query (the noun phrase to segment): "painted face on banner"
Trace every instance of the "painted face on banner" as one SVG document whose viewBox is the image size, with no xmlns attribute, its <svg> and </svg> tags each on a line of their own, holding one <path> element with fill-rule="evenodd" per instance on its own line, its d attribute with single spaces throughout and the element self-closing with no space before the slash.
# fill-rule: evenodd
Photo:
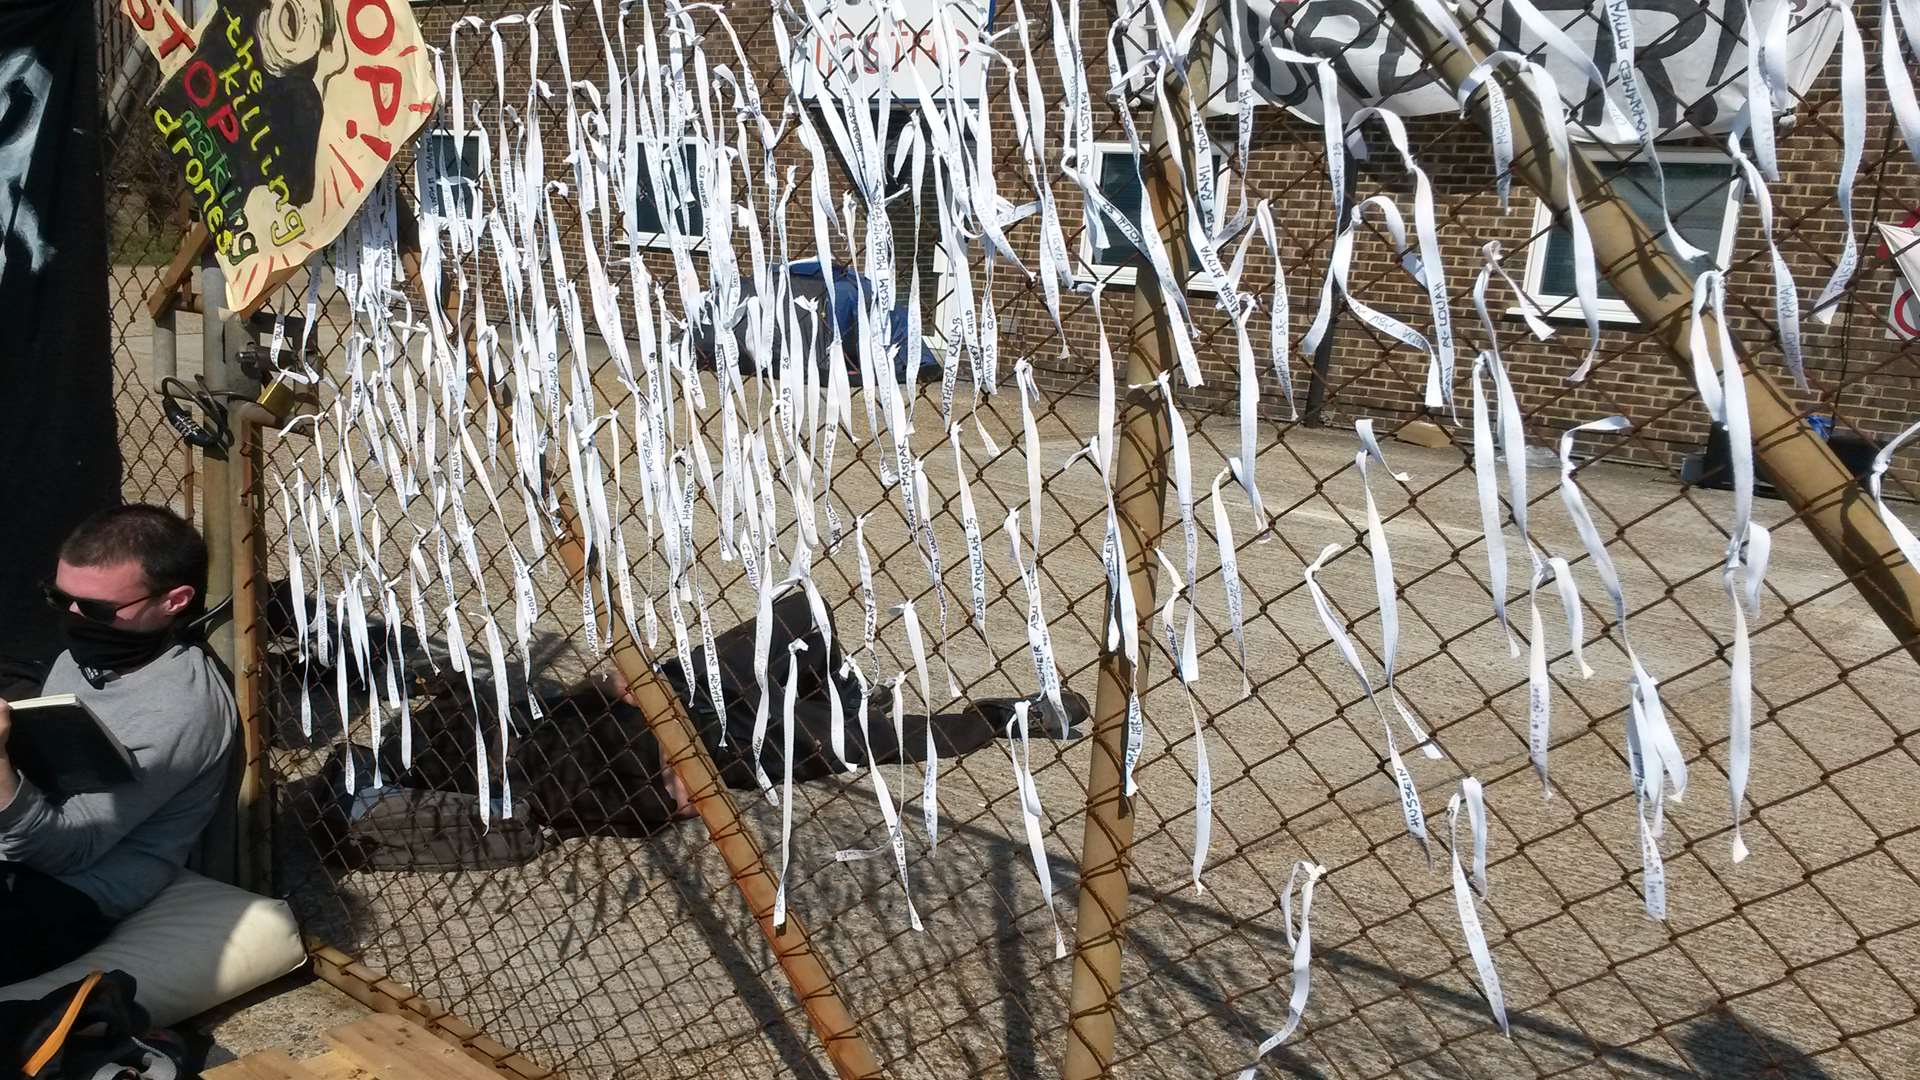
<svg viewBox="0 0 1920 1080">
<path fill-rule="evenodd" d="M 256 32 L 261 48 L 262 66 L 272 74 L 283 75 L 295 68 L 316 59 L 333 37 L 332 11 L 318 0 L 272 0 L 258 18 Z"/>
</svg>

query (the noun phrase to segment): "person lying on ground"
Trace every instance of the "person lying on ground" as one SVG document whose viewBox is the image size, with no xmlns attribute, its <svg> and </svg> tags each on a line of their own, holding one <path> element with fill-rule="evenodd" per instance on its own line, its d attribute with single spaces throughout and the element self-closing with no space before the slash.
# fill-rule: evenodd
<svg viewBox="0 0 1920 1080">
<path fill-rule="evenodd" d="M 561 837 L 595 836 L 644 837 L 692 815 L 690 800 L 664 759 L 642 712 L 604 679 L 586 680 L 542 703 L 537 719 L 521 702 L 514 708 L 506 769 L 520 826 L 542 827 Z M 904 713 L 895 731 L 890 687 L 864 687 L 845 665 L 837 633 L 830 647 L 816 627 L 804 596 L 795 592 L 773 604 L 768 726 L 758 763 L 776 787 L 784 780 L 783 736 L 788 644 L 798 636 L 806 641 L 795 668 L 794 781 L 817 781 L 853 767 L 925 760 L 929 734 L 941 760 L 952 760 L 1008 736 L 1017 698 L 977 699 L 950 713 Z M 688 680 L 676 657 L 659 665 L 729 789 L 758 790 L 751 739 L 760 696 L 753 668 L 755 626 L 751 620 L 716 636 L 724 710 L 715 708 L 709 688 L 704 649 L 693 649 L 694 680 Z M 402 763 L 397 733 L 382 739 L 381 779 L 398 788 L 478 797 L 473 700 L 462 681 L 444 686 L 413 711 L 415 730 L 412 765 Z M 1033 696 L 1032 729 L 1035 735 L 1074 734 L 1089 714 L 1084 697 L 1063 688 L 1064 717 L 1055 715 L 1042 694 Z M 491 714 L 492 694 L 479 690 L 480 724 L 488 743 L 490 792 L 501 791 L 496 719 Z M 846 762 L 842 764 L 832 750 L 832 693 L 840 694 Z M 356 746 L 355 788 L 372 784 L 372 755 Z M 328 773 L 334 794 L 345 796 L 338 750 Z M 372 801 L 360 790 L 336 808 L 349 815 Z M 862 697 L 866 699 L 867 727 L 863 735 L 858 719 Z"/>
<path fill-rule="evenodd" d="M 0 984 L 14 982 L 60 966 L 101 942 L 116 923 L 144 906 L 174 879 L 212 816 L 224 787 L 237 712 L 226 675 L 188 632 L 201 606 L 208 562 L 206 544 L 192 526 L 165 508 L 137 504 L 110 508 L 82 522 L 62 545 L 54 580 L 43 588 L 48 601 L 59 610 L 67 649 L 52 663 L 42 693 L 72 693 L 85 703 L 132 754 L 135 781 L 111 790 L 52 798 L 14 768 L 6 748 L 12 728 L 11 709 L 0 700 L 0 924 L 10 930 L 0 953 Z"/>
</svg>

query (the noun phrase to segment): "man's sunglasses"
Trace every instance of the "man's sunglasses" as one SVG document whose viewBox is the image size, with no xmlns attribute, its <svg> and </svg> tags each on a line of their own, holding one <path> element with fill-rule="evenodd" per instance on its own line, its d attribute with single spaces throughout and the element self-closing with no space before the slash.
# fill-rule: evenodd
<svg viewBox="0 0 1920 1080">
<path fill-rule="evenodd" d="M 104 624 L 112 624 L 118 617 L 120 612 L 131 606 L 150 600 L 163 594 L 156 592 L 129 601 L 117 603 L 109 600 L 75 597 L 46 582 L 42 582 L 41 587 L 47 603 L 57 611 L 75 610 L 88 621 Z"/>
</svg>

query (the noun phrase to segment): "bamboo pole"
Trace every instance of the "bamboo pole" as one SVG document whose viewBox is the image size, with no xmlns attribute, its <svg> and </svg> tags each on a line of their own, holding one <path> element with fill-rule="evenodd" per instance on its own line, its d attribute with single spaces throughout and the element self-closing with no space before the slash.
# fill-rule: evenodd
<svg viewBox="0 0 1920 1080">
<path fill-rule="evenodd" d="M 231 623 L 235 646 L 231 669 L 241 731 L 241 770 L 236 809 L 237 827 L 236 876 L 239 886 L 257 893 L 272 894 L 270 803 L 268 797 L 268 734 L 261 689 L 261 632 L 257 587 L 265 567 L 261 482 L 264 461 L 257 416 L 236 416 L 232 469 L 236 492 L 233 521 L 232 596 Z"/>
<path fill-rule="evenodd" d="M 842 1080 L 872 1080 L 885 1075 L 820 959 L 799 916 L 789 908 L 783 926 L 776 928 L 772 918 L 778 883 L 721 778 L 718 769 L 668 682 L 659 674 L 643 648 L 616 619 L 609 648 L 626 700 L 638 708 L 657 742 L 664 762 L 675 771 L 755 920 Z M 575 587 L 588 578 L 581 519 L 566 491 L 554 491 L 565 530 L 553 543 Z M 491 393 L 481 380 L 472 332 L 465 335 L 470 391 L 482 396 Z M 408 284 L 424 289 L 443 285 L 422 279 L 417 252 L 403 252 L 402 266 Z M 453 297 L 446 296 L 442 305 L 450 308 Z M 401 213 L 411 214 L 402 202 Z"/>
<path fill-rule="evenodd" d="M 752 834 L 747 830 L 714 762 L 668 682 L 655 669 L 625 627 L 616 621 L 610 651 L 628 700 L 639 708 L 659 745 L 664 762 L 676 772 L 783 971 L 842 1080 L 882 1077 L 882 1070 L 816 953 L 798 916 L 789 909 L 783 927 L 774 927 L 773 910 L 778 883 Z M 559 508 L 568 533 L 556 539 L 555 545 L 575 585 L 586 578 L 582 525 L 570 499 L 562 493 Z"/>
<path fill-rule="evenodd" d="M 1112 1074 L 1116 1030 L 1115 1003 L 1120 984 L 1121 942 L 1129 898 L 1128 863 L 1135 819 L 1131 802 L 1123 793 L 1128 686 L 1137 682 L 1123 654 L 1109 651 L 1100 658 L 1076 927 L 1076 949 L 1070 995 L 1070 1026 L 1063 1077 L 1067 1080 L 1091 1080 Z M 1115 508 L 1127 555 L 1128 587 L 1133 590 L 1143 643 L 1151 638 L 1148 623 L 1155 606 L 1155 564 L 1149 552 L 1164 530 L 1169 435 L 1165 402 L 1150 392 L 1134 391 L 1123 402 L 1115 468 Z M 1166 251 L 1185 252 L 1186 194 L 1171 156 L 1178 151 L 1172 135 L 1185 128 L 1195 103 L 1186 85 L 1168 84 L 1174 131 L 1156 109 L 1148 157 L 1142 164 L 1145 195 L 1153 209 Z M 1153 271 L 1137 259 L 1137 282 L 1126 381 L 1135 387 L 1152 383 L 1166 368 L 1174 348 L 1164 310 L 1167 300 Z M 1211 38 L 1202 32 L 1199 54 L 1190 68 L 1192 84 L 1207 88 Z M 1182 25 L 1194 9 L 1194 0 L 1170 0 L 1165 10 L 1171 25 Z M 1147 652 L 1142 649 L 1137 684 L 1144 684 Z M 1136 332 L 1144 323 L 1153 332 L 1143 337 Z"/>
<path fill-rule="evenodd" d="M 1777 489 L 1910 655 L 1920 660 L 1920 570 L 1906 563 L 1862 486 L 1808 423 L 1785 392 L 1734 338 L 1743 371 L 1757 459 Z M 1617 196 L 1576 144 L 1569 163 L 1555 159 L 1536 107 L 1513 108 L 1514 173 L 1560 216 L 1567 211 L 1565 172 L 1571 166 L 1597 262 L 1619 295 L 1689 377 L 1692 370 L 1690 334 L 1691 283 L 1676 260 L 1658 244 L 1653 232 L 1624 199 Z M 1421 14 L 1417 0 L 1384 0 L 1397 29 L 1426 60 L 1435 77 L 1455 90 L 1480 60 L 1483 46 L 1461 51 Z M 1494 75 L 1510 101 L 1531 102 L 1531 91 L 1506 67 Z M 1487 128 L 1484 93 L 1473 107 L 1476 120 Z"/>
</svg>

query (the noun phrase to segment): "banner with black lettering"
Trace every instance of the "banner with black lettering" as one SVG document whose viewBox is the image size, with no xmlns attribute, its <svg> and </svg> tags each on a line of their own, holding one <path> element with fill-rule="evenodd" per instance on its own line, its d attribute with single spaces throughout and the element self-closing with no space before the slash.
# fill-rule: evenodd
<svg viewBox="0 0 1920 1080">
<path fill-rule="evenodd" d="M 0 656 L 49 659 L 56 650 L 53 613 L 38 595 L 37 581 L 52 577 L 59 543 L 82 517 L 119 500 L 121 465 L 116 438 L 107 298 L 108 262 L 99 142 L 99 106 L 93 5 L 69 0 L 0 0 L 0 521 Z"/>
<path fill-rule="evenodd" d="M 1284 106 L 1317 123 L 1321 119 L 1320 86 L 1315 70 L 1278 59 L 1267 45 L 1329 61 L 1350 112 L 1359 105 L 1384 105 L 1402 117 L 1457 112 L 1455 97 L 1414 53 L 1375 0 L 1246 0 L 1234 6 L 1256 100 Z M 1630 9 L 1634 64 L 1648 105 L 1653 133 L 1658 139 L 1686 139 L 1729 131 L 1745 106 L 1747 89 L 1746 3 L 1735 0 L 1635 0 Z M 1566 99 L 1581 106 L 1567 118 L 1572 138 L 1628 146 L 1640 140 L 1614 86 L 1615 109 L 1587 89 L 1587 67 L 1544 45 L 1541 36 L 1523 22 L 1519 6 L 1503 0 L 1462 0 L 1457 15 L 1490 38 L 1497 27 L 1497 48 L 1522 52 L 1543 64 Z M 1803 1 L 1794 3 L 1787 36 L 1785 71 L 1794 94 L 1779 107 L 1790 108 L 1828 61 L 1840 36 L 1840 25 L 1829 8 Z M 1530 5 L 1611 79 L 1615 58 L 1607 0 L 1536 0 Z M 1233 56 L 1220 40 L 1211 69 L 1210 113 L 1231 114 L 1237 110 Z M 1121 11 L 1140 8 L 1123 39 L 1123 63 L 1131 65 L 1150 23 L 1145 0 L 1121 0 Z"/>
</svg>

